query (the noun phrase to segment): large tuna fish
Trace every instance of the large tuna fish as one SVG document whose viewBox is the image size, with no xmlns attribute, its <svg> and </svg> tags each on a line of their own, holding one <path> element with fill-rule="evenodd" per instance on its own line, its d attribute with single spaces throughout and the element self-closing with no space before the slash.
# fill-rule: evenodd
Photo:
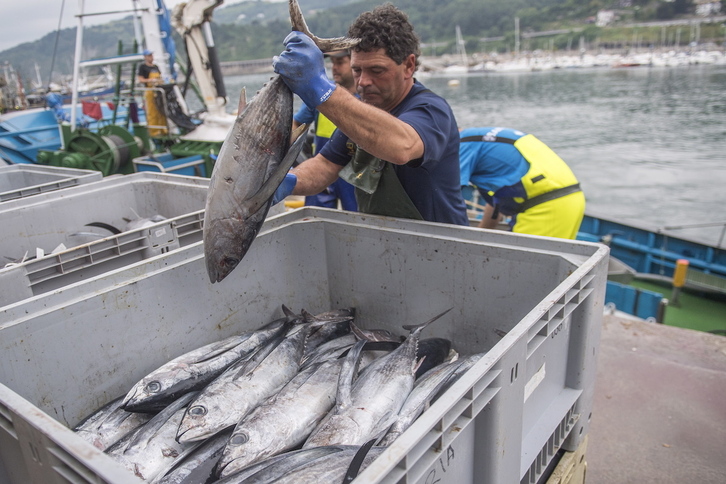
<svg viewBox="0 0 726 484">
<path fill-rule="evenodd" d="M 267 324 L 261 329 L 230 337 L 204 346 L 184 354 L 168 362 L 141 379 L 127 394 L 122 405 L 124 409 L 133 412 L 152 412 L 159 411 L 185 393 L 201 389 L 217 377 L 235 362 L 251 354 L 268 341 L 283 332 L 288 318 L 283 318 Z"/>
<path fill-rule="evenodd" d="M 372 439 L 379 439 L 395 421 L 404 402 L 413 388 L 415 377 L 420 361 L 417 357 L 417 348 L 421 332 L 427 325 L 446 314 L 447 311 L 420 326 L 404 326 L 410 330 L 410 334 L 406 341 L 388 355 L 378 359 L 365 368 L 353 383 L 354 372 L 347 372 L 345 368 L 341 369 L 336 405 L 306 441 L 302 448 L 332 445 L 362 445 Z"/>
<path fill-rule="evenodd" d="M 293 95 L 280 76 L 276 75 L 240 112 L 221 149 L 212 174 L 206 203 L 203 235 L 206 266 L 211 283 L 220 282 L 234 269 L 245 255 L 260 229 L 270 207 L 274 193 L 297 157 L 302 147 L 304 137 L 299 136 L 305 129 L 302 125 L 293 137 L 292 131 Z M 290 14 L 293 29 L 308 34 L 322 51 L 339 50 L 352 47 L 358 41 L 354 39 L 320 39 L 310 34 L 296 0 L 289 0 Z M 290 140 L 294 137 L 298 139 L 290 146 Z"/>
<path fill-rule="evenodd" d="M 293 448 L 303 443 L 320 421 L 334 405 L 338 378 L 342 360 L 332 360 L 315 365 L 300 373 L 294 378 L 279 392 L 238 423 L 223 453 L 218 465 L 219 477 L 225 477 L 239 471 L 249 465 Z"/>
</svg>

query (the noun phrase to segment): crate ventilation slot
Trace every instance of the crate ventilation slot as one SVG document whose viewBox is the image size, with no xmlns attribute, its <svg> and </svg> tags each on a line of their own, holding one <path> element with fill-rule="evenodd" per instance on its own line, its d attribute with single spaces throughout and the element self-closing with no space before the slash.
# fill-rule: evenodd
<svg viewBox="0 0 726 484">
<path fill-rule="evenodd" d="M 574 404 L 559 424 L 553 433 L 549 438 L 536 458 L 520 482 L 520 484 L 536 484 L 552 459 L 557 452 L 579 418 L 579 414 L 574 413 Z"/>
<path fill-rule="evenodd" d="M 479 413 L 491 402 L 501 389 L 496 379 L 503 373 L 499 370 L 492 369 L 481 377 L 463 396 L 430 430 L 415 446 L 412 450 L 405 455 L 387 477 L 385 482 L 420 482 L 413 476 L 419 476 L 427 471 L 431 463 L 429 459 L 424 458 L 427 453 L 433 453 L 438 456 L 453 443 L 453 442 L 470 424 L 474 423 Z"/>
<path fill-rule="evenodd" d="M 118 264 L 120 259 L 129 259 L 128 263 L 139 261 L 159 253 L 164 253 L 179 247 L 189 245 L 202 239 L 202 229 L 203 211 L 172 219 L 155 226 L 123 233 L 36 260 L 25 263 L 29 285 L 34 288 L 34 294 L 44 292 L 35 287 L 52 280 L 73 274 L 88 268 L 114 262 Z M 143 253 L 151 248 L 152 253 Z"/>
<path fill-rule="evenodd" d="M 47 448 L 48 452 L 52 455 L 54 461 L 52 465 L 53 470 L 65 481 L 71 484 L 103 484 L 109 482 L 91 471 L 87 466 L 59 447 L 54 445 Z"/>
<path fill-rule="evenodd" d="M 0 428 L 5 431 L 15 439 L 17 440 L 17 434 L 14 426 L 13 421 L 10 410 L 4 405 L 0 404 Z"/>
<path fill-rule="evenodd" d="M 527 357 L 529 358 L 536 349 L 549 337 L 556 331 L 558 331 L 563 323 L 572 313 L 594 290 L 593 285 L 594 275 L 589 274 L 578 280 L 574 287 L 569 289 L 549 308 L 544 313 L 537 322 L 528 330 Z"/>
</svg>

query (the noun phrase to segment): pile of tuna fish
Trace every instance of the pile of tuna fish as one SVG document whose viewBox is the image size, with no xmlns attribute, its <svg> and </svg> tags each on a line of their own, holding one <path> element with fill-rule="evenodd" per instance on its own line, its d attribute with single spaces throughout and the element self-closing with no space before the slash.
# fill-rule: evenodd
<svg viewBox="0 0 726 484">
<path fill-rule="evenodd" d="M 314 316 L 304 311 L 299 316 L 283 306 L 286 316 L 257 329 L 201 347 L 172 360 L 141 379 L 128 393 L 86 418 L 73 430 L 144 480 L 153 483 L 327 483 L 349 482 L 415 421 L 419 415 L 482 355 L 460 357 L 451 347 L 451 341 L 439 338 L 421 339 L 422 330 L 445 313 L 417 326 L 404 326 L 410 333 L 404 338 L 383 330 L 364 330 L 354 325 L 354 309 L 331 311 Z"/>
</svg>

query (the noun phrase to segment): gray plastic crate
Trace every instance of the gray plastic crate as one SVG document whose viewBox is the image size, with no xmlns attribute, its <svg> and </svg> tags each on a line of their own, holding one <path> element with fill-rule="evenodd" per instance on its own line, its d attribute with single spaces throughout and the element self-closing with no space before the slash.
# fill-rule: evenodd
<svg viewBox="0 0 726 484">
<path fill-rule="evenodd" d="M 41 165 L 18 164 L 14 165 L 0 166 L 0 202 L 24 198 L 29 196 L 84 184 L 97 181 L 102 179 L 102 173 L 97 171 L 76 169 Z"/>
<path fill-rule="evenodd" d="M 97 182 L 0 204 L 0 256 L 4 259 L 0 271 L 0 308 L 26 298 L 53 290 L 201 240 L 203 215 L 209 179 L 157 173 L 139 173 L 125 176 L 108 177 Z M 128 228 L 127 220 L 152 217 L 160 214 L 165 220 L 141 228 Z M 118 235 L 104 228 L 86 226 L 94 222 L 104 222 L 122 231 Z M 46 253 L 43 257 L 24 259 L 36 255 L 36 248 L 40 248 Z M 66 249 L 51 253 L 62 243 Z"/>
<path fill-rule="evenodd" d="M 332 308 L 356 306 L 361 326 L 403 332 L 401 325 L 421 322 L 451 306 L 455 309 L 425 330 L 424 336 L 449 338 L 460 353 L 487 352 L 485 356 L 354 481 L 360 483 L 535 483 L 559 448 L 575 450 L 587 433 L 591 409 L 609 250 L 604 245 L 526 236 L 317 209 L 304 208 L 268 219 L 245 259 L 226 280 L 214 285 L 208 283 L 201 242 L 74 285 L 14 304 L 0 313 L 0 422 L 0 479 L 15 484 L 30 482 L 59 483 L 139 483 L 137 478 L 63 427 L 72 426 L 97 407 L 126 392 L 135 381 L 164 362 L 191 349 L 281 316 L 281 304 L 315 313 Z"/>
</svg>

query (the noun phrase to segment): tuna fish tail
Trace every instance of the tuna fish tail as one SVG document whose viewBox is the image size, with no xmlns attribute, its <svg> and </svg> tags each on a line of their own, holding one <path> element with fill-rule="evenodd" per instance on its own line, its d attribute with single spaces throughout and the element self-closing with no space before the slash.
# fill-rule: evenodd
<svg viewBox="0 0 726 484">
<path fill-rule="evenodd" d="M 368 453 L 375 443 L 377 439 L 372 439 L 361 446 L 360 448 L 351 461 L 342 482 L 345 484 L 352 482 L 357 477 L 361 467 Z"/>
<path fill-rule="evenodd" d="M 326 52 L 337 50 L 350 49 L 359 43 L 360 39 L 342 37 L 334 38 L 320 38 L 311 33 L 306 23 L 299 5 L 298 0 L 289 0 L 289 10 L 291 23 L 293 30 L 302 32 L 312 39 L 321 51 Z"/>
</svg>

